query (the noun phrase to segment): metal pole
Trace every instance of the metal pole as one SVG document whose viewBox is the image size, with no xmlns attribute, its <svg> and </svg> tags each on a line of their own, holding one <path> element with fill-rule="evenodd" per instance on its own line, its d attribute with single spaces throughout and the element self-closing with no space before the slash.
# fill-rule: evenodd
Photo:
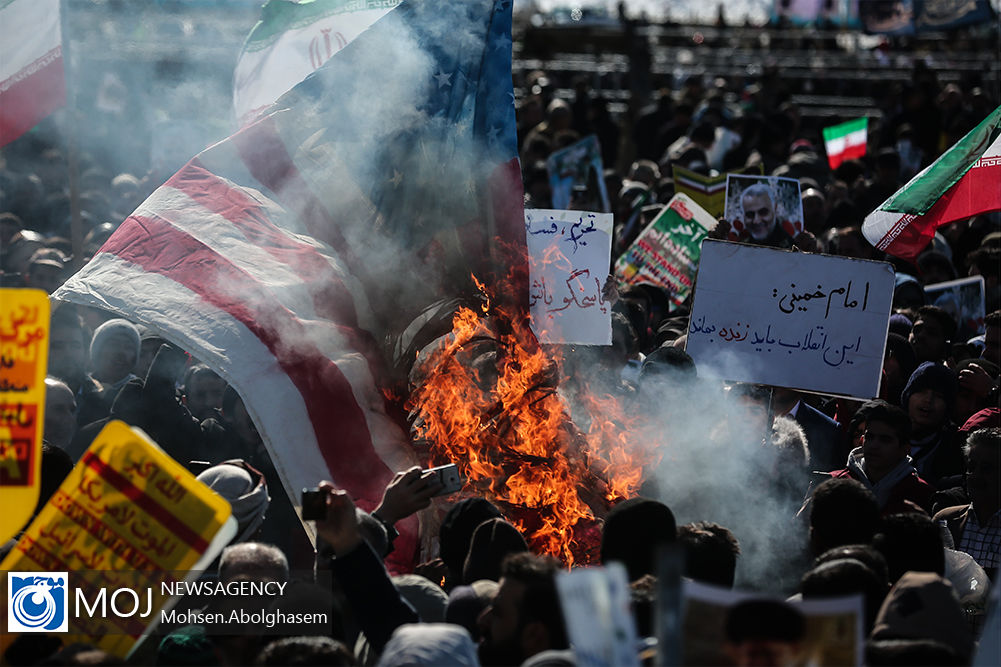
<svg viewBox="0 0 1001 667">
<path fill-rule="evenodd" d="M 70 42 L 69 19 L 69 0 L 61 0 L 60 12 L 62 51 L 66 92 L 66 112 L 65 135 L 70 207 L 70 233 L 73 252 L 71 266 L 74 272 L 82 268 L 84 259 L 83 234 L 80 205 L 79 180 L 79 152 L 75 78 L 72 63 L 72 51 L 68 47 Z"/>
</svg>

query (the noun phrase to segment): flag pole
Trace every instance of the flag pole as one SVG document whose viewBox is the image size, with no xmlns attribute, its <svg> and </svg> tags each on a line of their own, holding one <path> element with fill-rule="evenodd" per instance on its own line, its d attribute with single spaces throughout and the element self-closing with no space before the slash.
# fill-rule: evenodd
<svg viewBox="0 0 1001 667">
<path fill-rule="evenodd" d="M 79 155 L 78 126 L 75 102 L 76 96 L 75 77 L 71 75 L 71 59 L 68 47 L 69 39 L 68 21 L 69 7 L 67 0 L 60 0 L 60 22 L 62 49 L 62 55 L 66 92 L 66 111 L 65 134 L 67 167 L 70 205 L 70 234 L 73 253 L 70 266 L 74 273 L 82 267 L 84 262 L 83 234 L 80 204 L 79 179 Z"/>
</svg>

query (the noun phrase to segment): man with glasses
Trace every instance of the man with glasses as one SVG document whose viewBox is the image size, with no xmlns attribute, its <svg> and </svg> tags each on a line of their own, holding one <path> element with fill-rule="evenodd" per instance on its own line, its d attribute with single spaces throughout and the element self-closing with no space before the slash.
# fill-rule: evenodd
<svg viewBox="0 0 1001 667">
<path fill-rule="evenodd" d="M 935 490 L 929 483 L 920 478 L 913 466 L 909 454 L 910 419 L 905 411 L 882 400 L 875 400 L 862 406 L 866 416 L 861 445 L 852 450 L 848 457 L 847 468 L 831 473 L 833 478 L 851 478 L 860 482 L 872 491 L 876 496 L 882 515 L 914 511 L 919 507 L 930 514 L 932 505 L 931 497 Z"/>
</svg>

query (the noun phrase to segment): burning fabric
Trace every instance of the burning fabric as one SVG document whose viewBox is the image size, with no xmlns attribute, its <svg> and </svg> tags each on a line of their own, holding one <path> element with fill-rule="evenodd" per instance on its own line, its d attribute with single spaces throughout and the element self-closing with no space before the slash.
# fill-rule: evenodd
<svg viewBox="0 0 1001 667">
<path fill-rule="evenodd" d="M 569 406 L 558 390 L 561 360 L 537 343 L 526 322 L 486 303 L 479 312 L 463 306 L 455 312 L 452 331 L 421 350 L 411 375 L 412 390 L 408 403 L 413 423 L 413 435 L 421 454 L 434 465 L 454 461 L 467 481 L 465 492 L 488 498 L 503 507 L 511 520 L 526 535 L 533 550 L 557 556 L 568 565 L 596 562 L 600 534 L 597 521 L 605 515 L 613 502 L 635 494 L 640 485 L 643 465 L 656 462 L 632 458 L 623 447 L 629 429 L 607 416 L 624 412 L 615 396 L 597 396 L 584 389 L 588 421 L 586 431 L 571 420 Z"/>
</svg>

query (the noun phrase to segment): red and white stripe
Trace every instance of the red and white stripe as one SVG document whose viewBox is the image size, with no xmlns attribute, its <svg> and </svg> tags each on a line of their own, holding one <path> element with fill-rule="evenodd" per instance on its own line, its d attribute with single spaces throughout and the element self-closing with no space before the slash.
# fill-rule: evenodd
<svg viewBox="0 0 1001 667">
<path fill-rule="evenodd" d="M 63 68 L 59 11 L 61 0 L 15 0 L 0 4 L 0 24 L 3 28 L 3 38 L 0 42 L 0 147 L 21 136 L 54 110 L 65 104 L 66 92 Z"/>
<path fill-rule="evenodd" d="M 413 465 L 412 451 L 403 430 L 389 417 L 375 379 L 381 371 L 370 337 L 358 324 L 369 317 L 362 290 L 329 251 L 316 241 L 280 226 L 289 217 L 260 193 L 237 185 L 205 168 L 202 162 L 220 159 L 212 152 L 234 150 L 228 141 L 193 159 L 130 216 L 91 262 L 66 283 L 56 297 L 107 309 L 156 329 L 217 371 L 241 394 L 294 503 L 300 490 L 326 478 L 350 492 L 361 507 L 375 507 L 393 472 Z M 412 558 L 417 544 L 417 524 L 413 519 L 400 526 L 399 559 Z"/>
<path fill-rule="evenodd" d="M 895 256 L 914 261 L 932 239 L 937 228 L 947 223 L 992 211 L 1001 210 L 1001 136 L 994 141 L 965 175 L 942 195 L 922 216 L 878 209 L 866 216 L 862 230 L 868 241 L 878 249 Z M 934 165 L 930 165 L 914 178 L 912 182 L 926 176 Z"/>
</svg>

